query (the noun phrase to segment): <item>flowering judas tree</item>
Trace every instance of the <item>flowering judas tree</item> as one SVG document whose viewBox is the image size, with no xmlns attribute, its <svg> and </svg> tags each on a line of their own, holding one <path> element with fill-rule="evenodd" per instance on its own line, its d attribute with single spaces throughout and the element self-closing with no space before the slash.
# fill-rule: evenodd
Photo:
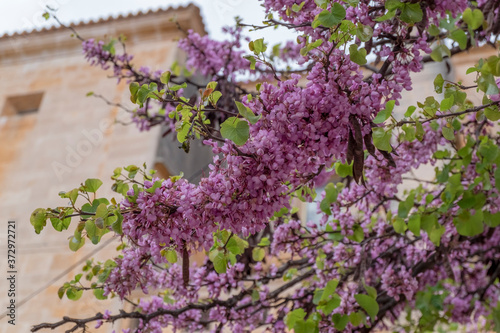
<svg viewBox="0 0 500 333">
<path fill-rule="evenodd" d="M 82 272 L 59 289 L 59 296 L 77 300 L 86 289 L 100 299 L 116 296 L 124 300 L 138 287 L 148 295 L 133 304 L 132 312 L 100 313 L 88 318 L 65 317 L 60 322 L 35 325 L 32 332 L 46 328 L 70 330 L 104 325 L 128 318 L 138 319 L 137 332 L 161 332 L 163 327 L 189 331 L 248 332 L 258 328 L 272 332 L 367 332 L 383 329 L 412 331 L 451 330 L 459 324 L 480 330 L 500 330 L 500 204 L 499 95 L 500 57 L 488 57 L 467 71 L 476 81 L 472 87 L 435 76 L 435 96 L 419 96 L 421 102 L 404 110 L 404 116 L 391 113 L 401 107 L 402 90 L 412 90 L 411 74 L 422 71 L 425 63 L 439 61 L 480 45 L 495 45 L 500 28 L 499 1 L 429 0 L 423 1 L 389 0 L 264 0 L 265 20 L 261 26 L 248 26 L 238 20 L 236 28 L 226 28 L 230 39 L 221 42 L 188 31 L 178 45 L 187 53 L 186 71 L 196 72 L 208 78 L 209 84 L 201 86 L 177 68 L 160 74 L 132 66 L 132 55 L 115 51 L 112 43 L 83 40 L 84 56 L 94 65 L 113 69 L 115 78 L 129 80 L 131 100 L 137 107 L 131 117 L 142 131 L 161 124 L 168 126 L 187 153 L 191 144 L 211 145 L 215 156 L 209 172 L 197 185 L 179 176 L 159 180 L 152 171 L 134 166 L 115 169 L 113 188 L 122 198 L 110 200 L 96 196 L 102 181 L 88 178 L 81 187 L 59 194 L 70 206 L 35 210 L 30 218 L 37 234 L 50 222 L 56 230 L 75 229 L 69 247 L 75 252 L 87 242 L 98 243 L 107 232 L 119 239 L 121 255 L 102 263 L 88 261 Z M 297 41 L 271 47 L 263 39 L 249 40 L 243 36 L 247 28 L 264 32 L 277 26 L 297 31 Z M 424 164 L 434 165 L 435 177 L 403 193 L 397 189 L 409 172 Z M 300 222 L 294 202 L 313 200 L 318 195 L 320 222 Z M 201 251 L 207 258 L 197 264 L 189 257 Z M 191 85 L 198 89 L 196 96 L 185 96 L 183 90 Z M 483 103 L 474 105 L 467 96 L 478 93 Z M 253 90 L 241 78 L 259 82 Z M 326 183 L 325 190 L 316 194 L 314 188 Z M 327 183 L 334 173 L 340 181 Z"/>
</svg>

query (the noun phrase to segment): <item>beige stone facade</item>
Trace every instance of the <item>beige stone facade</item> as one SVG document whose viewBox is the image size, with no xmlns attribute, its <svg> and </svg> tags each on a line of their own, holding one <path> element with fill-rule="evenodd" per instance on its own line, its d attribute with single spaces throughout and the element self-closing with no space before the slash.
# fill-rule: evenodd
<svg viewBox="0 0 500 333">
<path fill-rule="evenodd" d="M 110 176 L 115 167 L 133 164 L 154 166 L 161 135 L 159 127 L 147 132 L 140 132 L 133 126 L 114 124 L 115 118 L 129 122 L 130 117 L 117 108 L 109 106 L 97 98 L 85 96 L 90 91 L 95 91 L 113 101 L 127 104 L 131 108 L 127 84 L 123 82 L 118 85 L 99 68 L 90 66 L 84 61 L 79 40 L 71 37 L 71 32 L 64 28 L 53 28 L 48 30 L 0 37 L 0 248 L 0 333 L 28 332 L 33 324 L 58 321 L 65 315 L 81 318 L 105 309 L 118 310 L 122 305 L 117 301 L 96 301 L 92 294 L 76 302 L 58 298 L 57 290 L 63 283 L 72 279 L 81 269 L 87 257 L 106 258 L 112 257 L 117 243 L 105 241 L 97 246 L 88 243 L 76 253 L 69 251 L 67 238 L 73 233 L 75 225 L 61 233 L 55 232 L 50 225 L 37 236 L 29 221 L 30 213 L 37 207 L 54 207 L 67 204 L 57 196 L 59 191 L 73 189 L 88 177 L 106 180 L 98 195 L 104 197 L 112 197 Z M 182 62 L 184 55 L 177 48 L 176 40 L 181 36 L 171 18 L 175 17 L 184 29 L 192 29 L 202 34 L 205 32 L 199 11 L 195 5 L 110 19 L 76 25 L 77 32 L 85 38 L 103 39 L 123 35 L 127 36 L 127 51 L 135 56 L 132 64 L 151 66 L 153 70 L 166 69 L 176 60 Z M 7 274 L 7 220 L 16 220 L 16 315 L 15 326 L 8 324 L 9 317 L 5 317 L 9 300 Z M 101 331 L 109 331 L 120 328 L 117 324 Z M 56 332 L 65 331 L 61 327 Z"/>
</svg>

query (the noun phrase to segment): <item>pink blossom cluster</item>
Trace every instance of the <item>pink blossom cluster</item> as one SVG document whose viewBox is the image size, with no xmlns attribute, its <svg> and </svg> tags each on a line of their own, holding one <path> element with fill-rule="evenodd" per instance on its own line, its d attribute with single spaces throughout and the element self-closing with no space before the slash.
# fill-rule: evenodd
<svg viewBox="0 0 500 333">
<path fill-rule="evenodd" d="M 91 65 L 95 66 L 99 66 L 103 69 L 106 70 L 113 66 L 114 75 L 117 77 L 121 77 L 123 69 L 127 67 L 129 62 L 133 59 L 133 55 L 130 55 L 126 53 L 119 54 L 115 54 L 108 50 L 105 50 L 105 45 L 104 41 L 96 41 L 93 39 L 89 39 L 82 42 L 82 47 L 85 59 L 89 61 Z"/>
<path fill-rule="evenodd" d="M 235 74 L 247 71 L 249 67 L 249 61 L 243 58 L 244 51 L 240 50 L 242 37 L 240 28 L 225 28 L 227 34 L 231 34 L 233 41 L 217 41 L 208 37 L 208 35 L 202 36 L 189 29 L 188 36 L 179 42 L 179 47 L 185 51 L 188 55 L 187 66 L 190 69 L 196 69 L 201 74 L 205 76 L 214 78 L 221 76 L 232 78 Z"/>
<path fill-rule="evenodd" d="M 175 180 L 169 179 L 162 181 L 156 179 L 152 181 L 146 181 L 144 191 L 140 191 L 135 198 L 134 189 L 130 189 L 128 193 L 129 197 L 122 202 L 124 209 L 131 208 L 130 212 L 124 214 L 123 231 L 138 246 L 147 248 L 153 256 L 158 259 L 161 257 L 160 253 L 163 248 L 173 247 L 179 251 L 188 245 L 199 243 L 203 244 L 209 238 L 213 230 L 204 222 L 202 214 L 197 208 L 203 204 L 204 197 L 198 194 L 195 185 L 189 183 L 184 179 Z M 162 184 L 154 188 L 155 182 Z"/>
</svg>

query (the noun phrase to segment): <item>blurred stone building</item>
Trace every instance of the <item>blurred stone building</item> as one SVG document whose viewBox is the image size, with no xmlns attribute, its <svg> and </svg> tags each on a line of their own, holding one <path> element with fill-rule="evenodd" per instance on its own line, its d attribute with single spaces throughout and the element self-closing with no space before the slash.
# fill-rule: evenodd
<svg viewBox="0 0 500 333">
<path fill-rule="evenodd" d="M 68 249 L 68 239 L 74 231 L 75 223 L 68 230 L 58 234 L 50 225 L 37 236 L 30 222 L 30 214 L 35 208 L 63 206 L 68 203 L 58 197 L 58 192 L 72 189 L 88 178 L 99 178 L 105 181 L 98 194 L 102 197 L 113 197 L 110 177 L 115 167 L 144 163 L 161 171 L 163 177 L 176 174 L 183 170 L 186 177 L 194 179 L 201 175 L 203 168 L 210 159 L 211 150 L 194 147 L 196 153 L 187 155 L 178 148 L 178 143 L 162 136 L 164 129 L 157 127 L 142 133 L 133 125 L 115 124 L 115 119 L 130 123 L 130 116 L 117 107 L 108 105 L 98 98 L 85 96 L 90 90 L 98 93 L 114 103 L 122 103 L 130 108 L 128 85 L 123 81 L 119 84 L 100 68 L 90 66 L 83 57 L 80 43 L 67 28 L 52 28 L 0 37 L 0 246 L 0 304 L 0 332 L 29 332 L 33 324 L 58 321 L 65 315 L 83 319 L 107 308 L 115 312 L 121 307 L 118 300 L 98 301 L 90 294 L 75 302 L 66 299 L 58 300 L 57 289 L 79 273 L 87 258 L 113 258 L 117 242 L 110 242 L 109 237 L 96 246 L 89 242 L 75 254 Z M 190 6 L 104 19 L 72 25 L 83 38 L 103 39 L 125 35 L 127 39 L 127 51 L 135 56 L 132 62 L 135 66 L 150 66 L 152 70 L 167 69 L 176 61 L 182 64 L 185 56 L 177 47 L 177 41 L 182 35 L 171 20 L 174 16 L 183 29 L 192 29 L 201 34 L 206 34 L 198 7 Z M 7 314 L 8 299 L 7 262 L 7 223 L 10 219 L 16 222 L 16 326 L 9 325 Z M 118 323 L 108 330 L 120 328 L 122 324 Z M 62 332 L 64 327 L 55 331 Z"/>
</svg>

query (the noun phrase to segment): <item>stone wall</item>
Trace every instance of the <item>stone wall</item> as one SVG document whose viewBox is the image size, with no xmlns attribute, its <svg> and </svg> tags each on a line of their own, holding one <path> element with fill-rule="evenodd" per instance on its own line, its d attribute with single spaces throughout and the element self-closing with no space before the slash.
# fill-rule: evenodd
<svg viewBox="0 0 500 333">
<path fill-rule="evenodd" d="M 156 161 L 156 153 L 161 134 L 159 128 L 140 133 L 134 125 L 126 126 L 114 123 L 115 119 L 130 123 L 130 116 L 119 108 L 109 106 L 100 99 L 86 96 L 89 91 L 95 91 L 116 103 L 120 102 L 131 108 L 127 82 L 118 83 L 99 68 L 90 66 L 83 58 L 79 41 L 70 37 L 71 32 L 64 28 L 0 37 L 0 248 L 1 277 L 0 282 L 0 332 L 29 332 L 31 326 L 38 323 L 59 321 L 64 315 L 81 318 L 105 309 L 118 310 L 122 305 L 116 300 L 98 301 L 91 295 L 85 296 L 78 302 L 58 298 L 57 290 L 63 283 L 72 279 L 81 269 L 88 257 L 112 258 L 118 243 L 105 238 L 97 247 L 89 242 L 75 254 L 68 249 L 68 237 L 74 232 L 75 224 L 70 226 L 70 230 L 58 233 L 49 226 L 37 236 L 29 220 L 31 212 L 38 207 L 54 207 L 68 204 L 57 196 L 60 191 L 73 189 L 87 178 L 99 178 L 106 181 L 97 194 L 102 197 L 112 197 L 110 176 L 116 167 L 133 164 L 153 166 Z M 133 64 L 152 66 L 153 70 L 168 69 L 175 60 L 183 62 L 183 55 L 177 48 L 175 39 L 181 36 L 170 19 L 175 15 L 182 27 L 205 33 L 199 11 L 195 6 L 179 8 L 81 24 L 76 27 L 82 37 L 102 39 L 123 34 L 127 36 L 127 51 L 135 56 Z M 6 238 L 8 220 L 16 220 L 16 276 L 17 280 L 16 295 L 17 314 L 15 327 L 8 324 L 5 316 L 8 284 L 6 277 Z M 108 330 L 120 328 L 118 324 Z M 57 332 L 65 331 L 60 327 Z"/>
</svg>

